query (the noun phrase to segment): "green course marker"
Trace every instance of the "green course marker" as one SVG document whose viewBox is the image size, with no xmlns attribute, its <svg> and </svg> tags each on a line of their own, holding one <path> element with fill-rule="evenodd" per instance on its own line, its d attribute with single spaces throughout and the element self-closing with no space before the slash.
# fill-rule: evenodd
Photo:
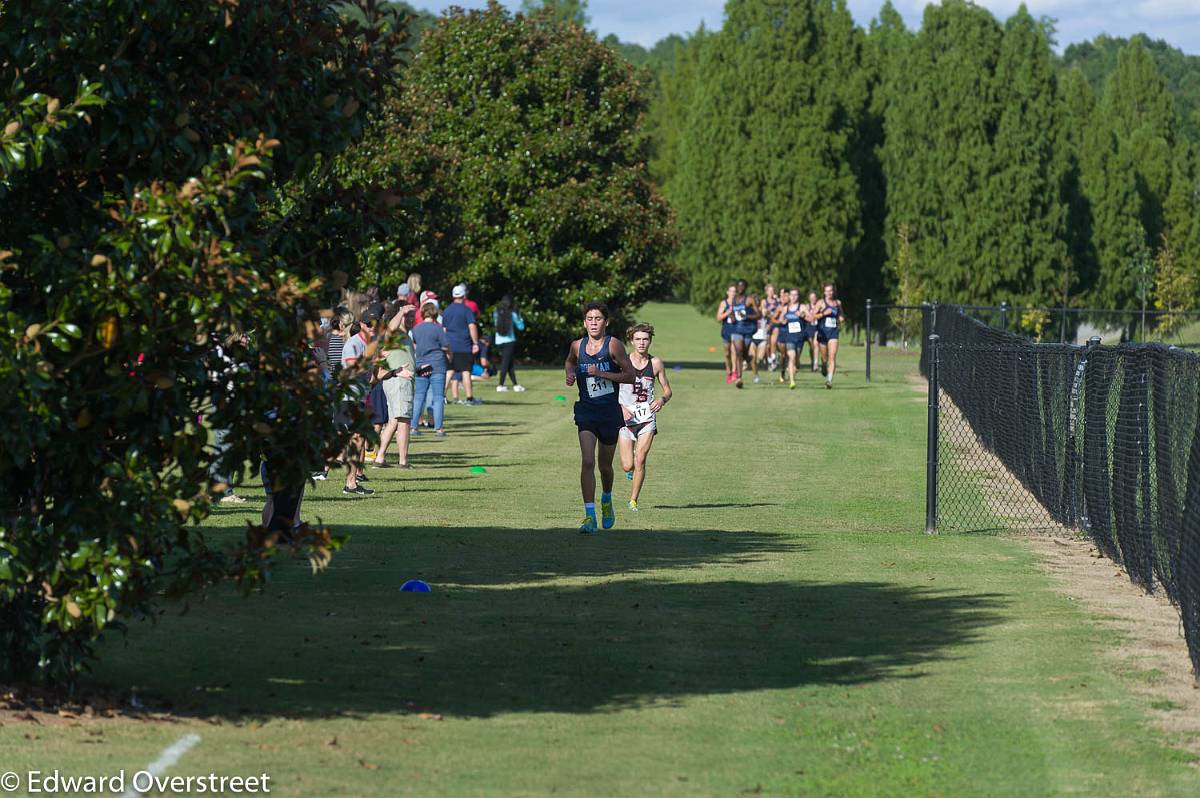
<svg viewBox="0 0 1200 798">
<path fill-rule="evenodd" d="M 554 397 L 554 401 L 558 401 L 565 402 L 567 398 L 563 395 L 557 395 Z"/>
<path fill-rule="evenodd" d="M 474 466 L 469 469 L 469 473 L 476 474 L 486 474 L 487 472 L 485 467 L 481 466 Z"/>
</svg>

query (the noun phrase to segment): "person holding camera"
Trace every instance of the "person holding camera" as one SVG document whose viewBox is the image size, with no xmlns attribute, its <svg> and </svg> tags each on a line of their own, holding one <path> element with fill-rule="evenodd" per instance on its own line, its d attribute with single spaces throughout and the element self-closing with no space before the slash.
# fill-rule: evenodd
<svg viewBox="0 0 1200 798">
<path fill-rule="evenodd" d="M 416 368 L 414 348 L 409 335 L 409 329 L 415 316 L 415 307 L 398 303 L 388 310 L 387 321 L 387 348 L 383 354 L 383 360 L 376 374 L 385 395 L 387 410 L 387 420 L 380 433 L 380 443 L 372 465 L 377 468 L 387 468 L 386 453 L 394 436 L 398 447 L 398 468 L 410 469 L 409 457 L 410 423 L 413 417 Z"/>
</svg>

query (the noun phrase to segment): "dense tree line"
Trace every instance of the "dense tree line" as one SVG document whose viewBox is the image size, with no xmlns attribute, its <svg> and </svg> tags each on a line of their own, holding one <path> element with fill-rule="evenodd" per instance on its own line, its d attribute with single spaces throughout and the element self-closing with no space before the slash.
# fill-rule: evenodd
<svg viewBox="0 0 1200 798">
<path fill-rule="evenodd" d="M 851 301 L 896 294 L 896 263 L 903 231 L 906 269 L 912 274 L 906 294 L 951 301 L 1130 306 L 1145 292 L 1152 296 L 1162 252 L 1188 274 L 1200 269 L 1196 151 L 1190 133 L 1200 66 L 1160 43 L 1104 39 L 1054 55 L 1052 26 L 1021 8 L 1005 23 L 966 0 L 947 0 L 927 7 L 919 30 L 910 31 L 888 3 L 866 31 L 854 26 L 842 0 L 730 0 L 721 30 L 699 30 L 663 61 L 649 118 L 653 171 L 678 213 L 682 239 L 680 261 L 694 303 L 714 302 L 723 280 L 733 276 L 808 284 L 835 279 Z"/>
</svg>

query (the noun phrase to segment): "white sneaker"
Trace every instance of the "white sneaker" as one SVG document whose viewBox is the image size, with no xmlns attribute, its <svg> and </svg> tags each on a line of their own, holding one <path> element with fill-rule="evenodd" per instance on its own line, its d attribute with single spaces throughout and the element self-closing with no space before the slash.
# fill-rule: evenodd
<svg viewBox="0 0 1200 798">
<path fill-rule="evenodd" d="M 497 385 L 496 387 L 496 391 L 499 392 L 506 392 L 508 391 L 508 387 L 504 385 Z"/>
<path fill-rule="evenodd" d="M 513 387 L 513 391 L 516 392 L 525 392 L 525 390 L 524 386 L 518 384 Z"/>
</svg>

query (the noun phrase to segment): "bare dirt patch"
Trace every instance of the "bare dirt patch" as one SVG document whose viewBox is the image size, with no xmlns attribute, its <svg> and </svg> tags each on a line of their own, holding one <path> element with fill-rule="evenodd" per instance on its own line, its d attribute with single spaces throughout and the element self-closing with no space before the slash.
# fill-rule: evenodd
<svg viewBox="0 0 1200 798">
<path fill-rule="evenodd" d="M 1040 557 L 1046 570 L 1054 576 L 1062 592 L 1077 601 L 1121 635 L 1123 643 L 1109 654 L 1133 691 L 1145 698 L 1154 726 L 1167 733 L 1172 742 L 1200 755 L 1200 684 L 1192 671 L 1177 609 L 1161 594 L 1147 594 L 1130 582 L 1120 566 L 1105 557 L 1085 538 L 1064 532 L 1056 535 L 1030 534 L 1023 538 Z"/>
<path fill-rule="evenodd" d="M 1200 676 L 1193 673 L 1178 611 L 1161 592 L 1149 595 L 1131 582 L 1120 565 L 1105 557 L 1081 532 L 1061 527 L 995 456 L 981 446 L 971 453 L 970 469 L 959 467 L 960 473 L 977 479 L 990 512 L 1006 526 L 1009 534 L 1020 537 L 1038 556 L 1063 593 L 1121 635 L 1122 645 L 1107 653 L 1133 692 L 1143 697 L 1154 726 L 1165 733 L 1173 744 L 1200 755 Z M 956 405 L 942 392 L 939 402 L 942 424 L 967 425 Z M 911 384 L 927 396 L 929 391 L 925 379 L 914 377 Z"/>
</svg>

